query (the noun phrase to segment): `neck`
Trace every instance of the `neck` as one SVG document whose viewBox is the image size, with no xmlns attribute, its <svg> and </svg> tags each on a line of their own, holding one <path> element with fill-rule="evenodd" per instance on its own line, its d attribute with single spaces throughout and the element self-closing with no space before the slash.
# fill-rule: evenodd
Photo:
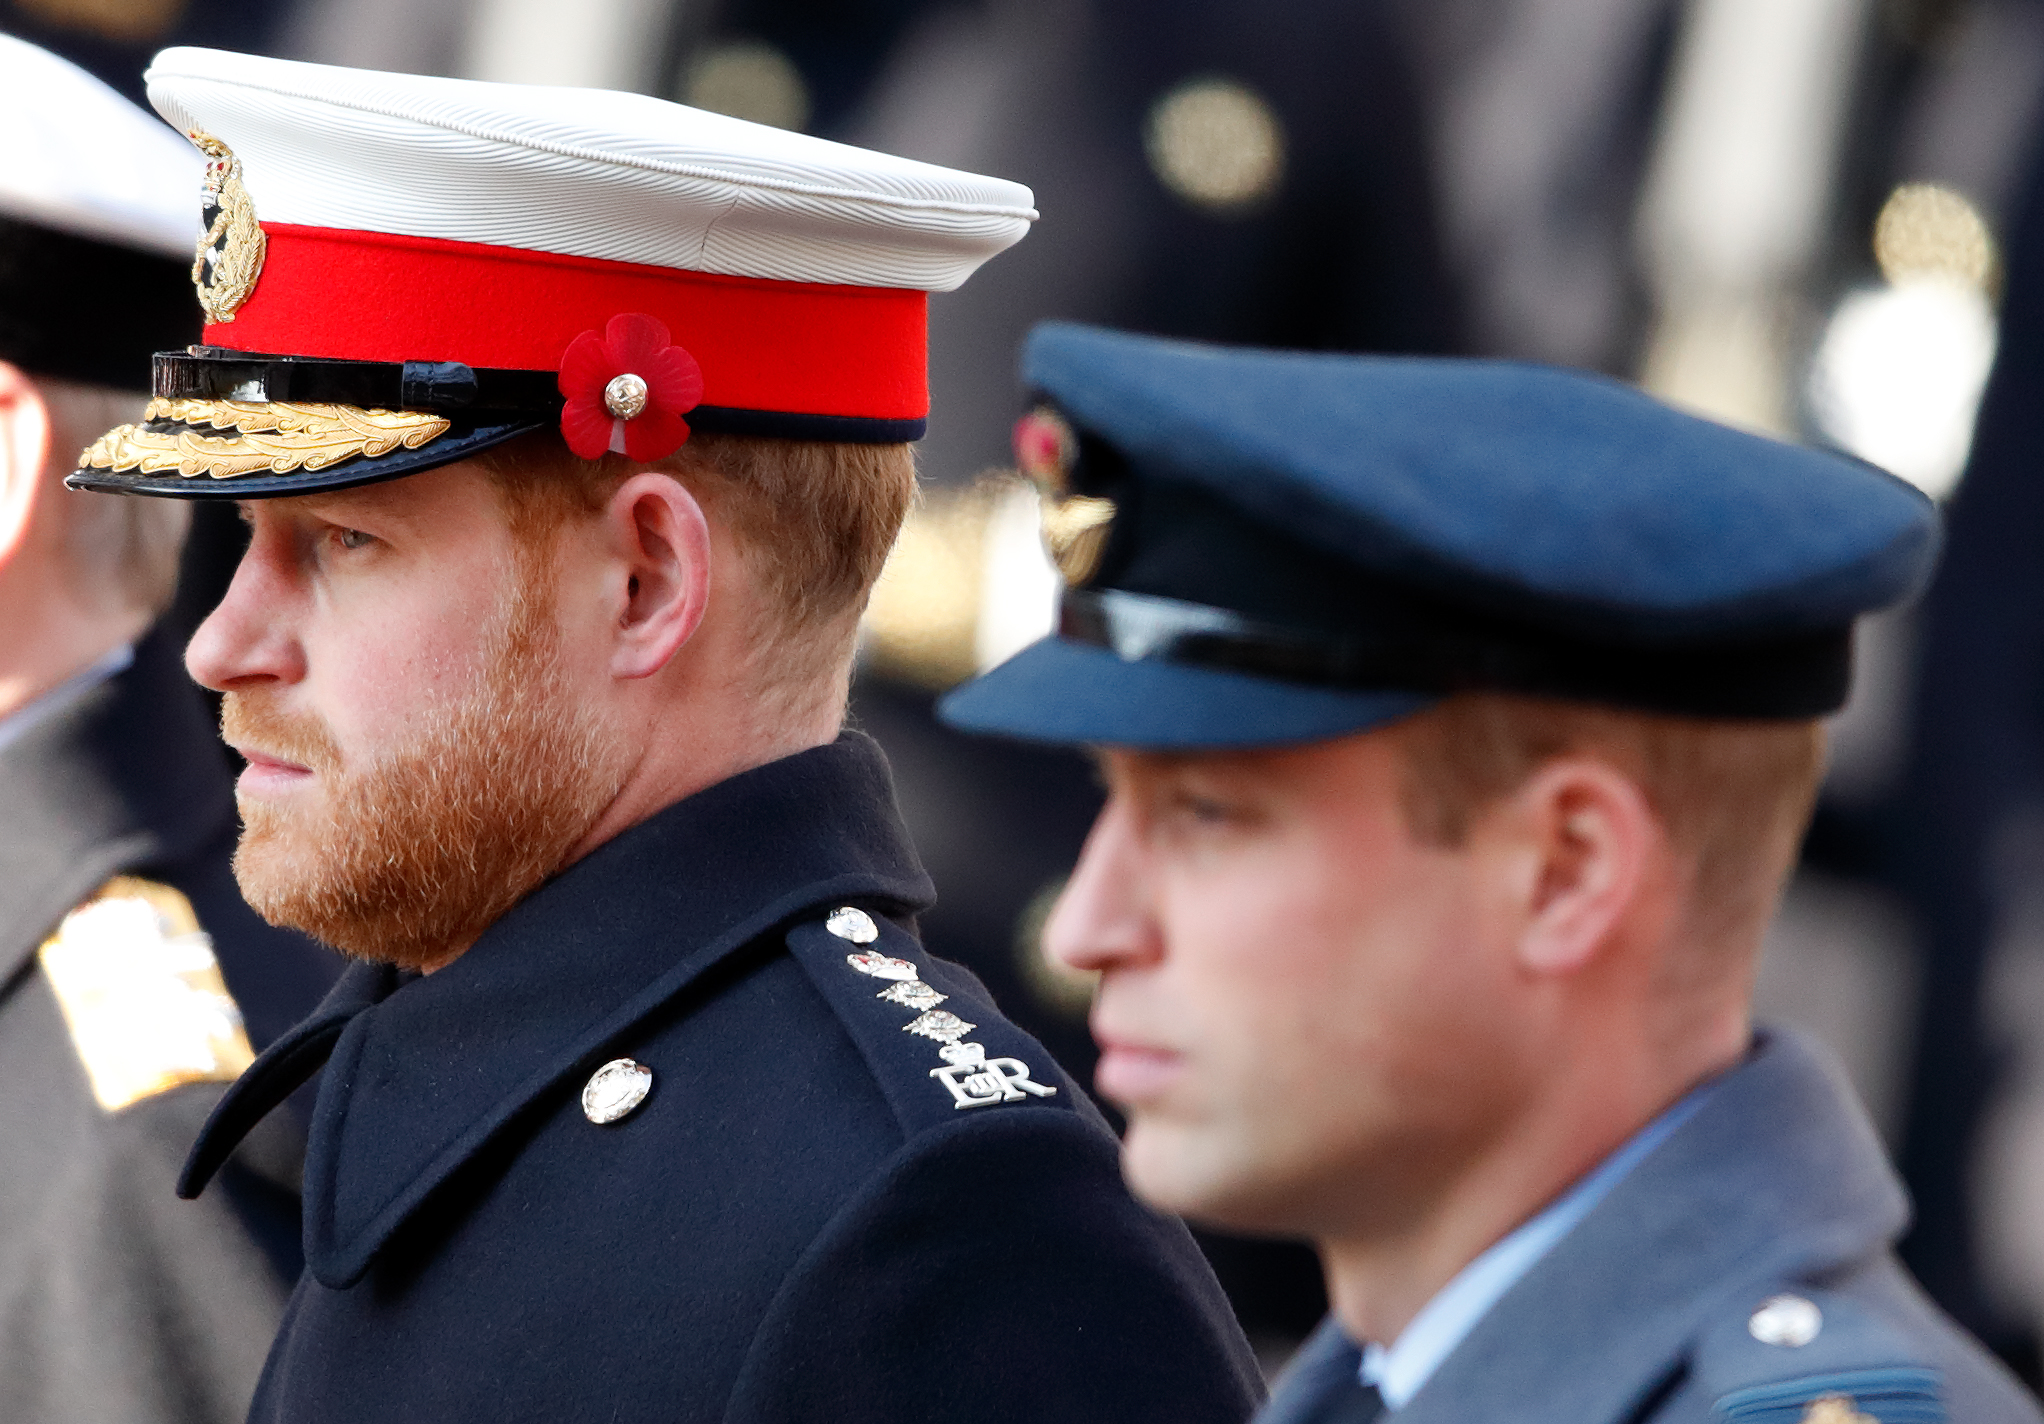
<svg viewBox="0 0 2044 1424">
<path fill-rule="evenodd" d="M 1429 1198 L 1425 1211 L 1394 1229 L 1325 1234 L 1317 1242 L 1333 1311 L 1352 1339 L 1390 1346 L 1425 1305 L 1484 1251 L 1536 1216 L 1646 1125 L 1700 1083 L 1733 1066 L 1744 1052 L 1751 1030 L 1742 1004 L 1674 1047 L 1644 1031 L 1626 1041 L 1575 1039 L 1566 1058 L 1551 1069 L 1514 1117 Z"/>
<path fill-rule="evenodd" d="M 632 740 L 641 748 L 619 791 L 568 856 L 568 863 L 578 860 L 616 836 L 687 797 L 757 767 L 835 741 L 843 722 L 843 683 L 817 705 L 798 708 L 777 707 L 751 689 L 729 688 L 724 696 L 669 705 L 643 725 L 646 732 Z"/>
</svg>

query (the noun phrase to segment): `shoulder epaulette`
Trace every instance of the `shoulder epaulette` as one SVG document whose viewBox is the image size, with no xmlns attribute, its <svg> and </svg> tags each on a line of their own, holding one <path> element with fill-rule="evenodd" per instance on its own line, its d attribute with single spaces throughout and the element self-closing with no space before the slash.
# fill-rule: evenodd
<svg viewBox="0 0 2044 1424">
<path fill-rule="evenodd" d="M 186 897 L 170 886 L 133 877 L 115 877 L 70 912 L 41 947 L 38 955 L 98 1104 L 110 1113 L 185 1083 L 235 1080 L 255 1058 L 237 1006 L 226 987 L 211 945 Z"/>
<path fill-rule="evenodd" d="M 1715 1417 L 1727 1424 L 1946 1424 L 1941 1374 L 1904 1332 L 1856 1300 L 1836 1293 L 1792 1287 L 1739 1300 L 1700 1340 L 1692 1362 L 1698 1384 L 1715 1402 Z"/>
<path fill-rule="evenodd" d="M 914 938 L 890 922 L 851 905 L 791 928 L 787 938 L 791 951 L 841 1019 L 904 1125 L 913 1131 L 956 1120 L 958 1112 L 1029 1104 L 1069 1106 L 1073 1091 L 1042 1048 L 980 998 L 977 985 L 930 962 Z"/>
</svg>

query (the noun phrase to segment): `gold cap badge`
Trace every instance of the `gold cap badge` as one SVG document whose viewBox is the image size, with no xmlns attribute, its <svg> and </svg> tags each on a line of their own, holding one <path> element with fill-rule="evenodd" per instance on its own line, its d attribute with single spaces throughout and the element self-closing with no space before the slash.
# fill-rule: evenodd
<svg viewBox="0 0 2044 1424">
<path fill-rule="evenodd" d="M 232 322 L 235 313 L 251 296 L 263 267 L 267 238 L 257 221 L 254 205 L 242 180 L 241 163 L 224 142 L 202 131 L 192 130 L 187 137 L 208 158 L 203 182 L 201 218 L 207 225 L 197 244 L 192 276 L 202 308 L 210 322 Z"/>
</svg>

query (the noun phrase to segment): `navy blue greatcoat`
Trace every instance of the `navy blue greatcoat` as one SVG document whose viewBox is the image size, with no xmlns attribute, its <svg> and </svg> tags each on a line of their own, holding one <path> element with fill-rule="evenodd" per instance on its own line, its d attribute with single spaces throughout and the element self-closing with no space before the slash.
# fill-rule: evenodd
<svg viewBox="0 0 2044 1424">
<path fill-rule="evenodd" d="M 186 1186 L 194 1190 L 245 1129 L 324 1062 L 304 1180 L 306 1269 L 260 1383 L 253 1419 L 264 1421 L 728 1421 L 732 1424 L 1098 1420 L 1242 1424 L 1261 1393 L 1254 1362 L 1209 1271 L 1183 1227 L 1139 1207 L 1120 1182 L 1116 1143 L 1077 1085 L 993 1007 L 971 975 L 923 954 L 909 926 L 931 889 L 897 820 L 885 759 L 866 737 L 850 735 L 703 790 L 609 842 L 524 900 L 449 967 L 423 978 L 365 964 L 242 1078 L 195 1149 Z M 920 1010 L 880 995 L 901 982 L 853 968 L 853 953 L 907 962 L 1010 1080 L 1053 1092 L 973 1090 L 933 1039 L 905 1031 Z M 599 1126 L 580 1098 L 593 1070 L 623 1056 L 652 1071 L 651 1094 L 623 1120 Z M 848 904 L 871 912 L 879 941 L 854 944 L 824 928 L 828 913 Z"/>
<path fill-rule="evenodd" d="M 2006 1370 L 1932 1304 L 1897 1262 L 1892 1246 L 1907 1222 L 1907 1201 L 1864 1114 L 1837 1070 L 1812 1044 L 1775 1030 L 1705 1103 L 1497 1302 L 1394 1418 L 1397 1424 L 1457 1424 L 1498 1419 L 1530 1424 L 2037 1424 L 2044 1415 Z M 1373 1417 L 1358 1401 L 1357 1350 L 1330 1321 L 1307 1344 L 1279 1382 L 1258 1424 L 1331 1424 Z M 1785 1340 L 1754 1321 L 1761 1305 L 1784 1296 L 1816 1306 L 1812 1328 Z"/>
</svg>

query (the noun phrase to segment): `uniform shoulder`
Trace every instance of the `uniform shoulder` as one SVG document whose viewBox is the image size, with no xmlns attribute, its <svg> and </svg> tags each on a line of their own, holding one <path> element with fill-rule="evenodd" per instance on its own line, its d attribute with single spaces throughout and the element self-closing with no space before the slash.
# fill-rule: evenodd
<svg viewBox="0 0 2044 1424">
<path fill-rule="evenodd" d="M 225 985 L 210 939 L 185 895 L 167 884 L 125 875 L 112 878 L 67 914 L 39 949 L 39 965 L 58 1005 L 72 1045 L 100 1108 L 112 1113 L 190 1082 L 232 1082 L 255 1058 L 237 1004 Z"/>
<path fill-rule="evenodd" d="M 1714 1402 L 1713 1417 L 1727 1424 L 1941 1424 L 1953 1417 L 1946 1342 L 1919 1328 L 1908 1311 L 1884 1309 L 1880 1300 L 1863 1293 L 1785 1284 L 1762 1286 L 1733 1299 L 1699 1339 L 1692 1363 L 1697 1394 Z M 2008 1415 L 2011 1423 L 2035 1417 L 2021 1413 Z"/>
<path fill-rule="evenodd" d="M 977 980 L 963 969 L 928 956 L 910 932 L 874 911 L 842 904 L 803 918 L 786 933 L 790 952 L 843 1025 L 909 1137 L 959 1121 L 961 1113 L 1043 1111 L 1092 1117 L 1090 1104 L 1040 1044 L 1000 1013 Z"/>
</svg>

